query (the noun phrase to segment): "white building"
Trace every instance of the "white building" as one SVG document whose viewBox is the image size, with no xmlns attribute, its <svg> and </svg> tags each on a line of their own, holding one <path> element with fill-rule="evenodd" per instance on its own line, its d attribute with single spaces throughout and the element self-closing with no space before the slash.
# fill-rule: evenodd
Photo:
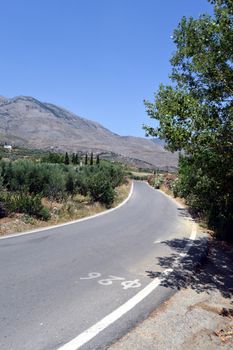
<svg viewBox="0 0 233 350">
<path fill-rule="evenodd" d="M 12 146 L 10 145 L 6 145 L 8 144 L 4 145 L 4 149 L 6 149 L 10 151 L 12 151 Z"/>
</svg>

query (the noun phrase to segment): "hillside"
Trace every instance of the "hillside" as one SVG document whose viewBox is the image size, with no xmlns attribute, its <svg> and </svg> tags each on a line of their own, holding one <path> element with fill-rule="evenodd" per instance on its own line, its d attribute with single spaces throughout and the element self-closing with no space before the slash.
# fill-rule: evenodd
<svg viewBox="0 0 233 350">
<path fill-rule="evenodd" d="M 151 140 L 138 137 L 126 136 L 120 136 L 103 127 L 99 123 L 82 118 L 58 106 L 48 103 L 43 103 L 36 99 L 31 97 L 20 96 L 8 99 L 0 96 L 0 143 L 6 142 L 18 146 L 42 149 L 51 149 L 58 151 L 78 152 L 76 151 L 101 153 L 107 157 L 144 167 L 157 167 L 161 169 L 172 169 L 176 167 L 177 163 L 177 155 L 169 152 L 164 149 L 162 144 L 158 144 Z"/>
</svg>

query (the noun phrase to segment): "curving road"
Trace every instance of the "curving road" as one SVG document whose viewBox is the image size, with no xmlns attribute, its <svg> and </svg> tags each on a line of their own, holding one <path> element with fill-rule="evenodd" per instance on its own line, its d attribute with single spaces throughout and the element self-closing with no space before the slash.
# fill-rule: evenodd
<svg viewBox="0 0 233 350">
<path fill-rule="evenodd" d="M 105 349 L 107 345 L 124 333 L 170 295 L 173 291 L 158 286 L 127 312 L 128 300 L 135 300 L 135 295 L 142 295 L 144 288 L 152 282 L 145 271 L 162 269 L 156 265 L 156 257 L 170 254 L 169 248 L 159 241 L 190 234 L 190 227 L 179 214 L 178 206 L 166 196 L 141 182 L 135 182 L 132 195 L 128 202 L 116 210 L 95 218 L 22 236 L 0 239 L 0 350 L 57 350 L 92 349 Z M 107 327 L 91 339 L 87 335 L 94 331 L 92 326 L 104 319 Z M 125 309 L 112 324 L 106 316 L 119 309 L 122 304 Z M 81 334 L 79 342 L 67 343 Z"/>
</svg>

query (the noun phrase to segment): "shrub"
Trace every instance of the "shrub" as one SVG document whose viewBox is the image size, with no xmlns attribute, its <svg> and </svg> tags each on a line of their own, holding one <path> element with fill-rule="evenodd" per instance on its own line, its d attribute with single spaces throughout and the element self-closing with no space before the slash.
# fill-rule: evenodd
<svg viewBox="0 0 233 350">
<path fill-rule="evenodd" d="M 108 206 L 112 204 L 114 200 L 114 196 L 115 194 L 113 189 L 108 179 L 102 176 L 101 172 L 100 172 L 96 174 L 89 178 L 88 185 L 89 192 L 92 199 L 93 200 L 107 205 Z"/>
<path fill-rule="evenodd" d="M 4 203 L 9 213 L 17 212 L 21 212 L 40 217 L 46 220 L 49 215 L 41 204 L 40 198 L 44 196 L 51 200 L 62 200 L 68 195 L 72 195 L 79 193 L 85 196 L 89 194 L 94 201 L 99 201 L 107 205 L 111 205 L 114 199 L 114 188 L 120 185 L 124 180 L 124 172 L 122 167 L 115 164 L 105 163 L 89 165 L 82 167 L 76 167 L 76 170 L 73 165 L 42 163 L 35 162 L 31 160 L 26 160 L 8 161 L 0 160 L 0 184 L 6 192 Z M 48 158 L 57 162 L 60 158 L 51 153 Z"/>
<path fill-rule="evenodd" d="M 52 200 L 59 200 L 64 198 L 66 187 L 65 189 L 66 181 L 66 174 L 64 173 L 62 165 L 54 164 L 52 165 L 51 165 L 46 168 L 42 169 L 43 173 L 42 180 L 43 186 L 42 194 Z"/>
<path fill-rule="evenodd" d="M 66 180 L 66 185 L 65 183 L 66 190 L 68 193 L 72 195 L 75 194 L 77 189 L 75 185 L 75 178 L 73 174 L 72 173 L 68 173 Z"/>
<path fill-rule="evenodd" d="M 49 210 L 47 207 L 42 207 L 40 211 L 38 213 L 38 217 L 45 221 L 49 220 L 51 217 Z"/>
<path fill-rule="evenodd" d="M 87 179 L 88 179 L 86 175 L 83 173 L 81 173 L 77 175 L 75 183 L 75 187 L 78 193 L 79 192 L 81 195 L 86 196 L 88 193 L 88 183 Z"/>
<path fill-rule="evenodd" d="M 4 203 L 2 202 L 0 202 L 0 218 L 2 218 L 8 215 L 7 214 L 5 207 L 4 209 Z"/>
<path fill-rule="evenodd" d="M 118 186 L 122 183 L 123 183 L 124 177 L 124 173 L 123 168 L 119 165 L 109 163 L 105 165 L 103 164 L 99 166 L 99 171 L 103 173 L 103 177 L 104 175 L 109 181 L 113 189 L 114 188 Z"/>
<path fill-rule="evenodd" d="M 64 163 L 64 155 L 59 153 L 51 152 L 49 154 L 42 157 L 41 160 L 42 163 Z"/>
<path fill-rule="evenodd" d="M 4 207 L 8 213 L 23 213 L 34 216 L 38 218 L 42 218 L 43 220 L 47 220 L 50 218 L 50 214 L 47 208 L 44 207 L 41 202 L 41 198 L 38 196 L 32 196 L 25 194 L 20 193 L 18 194 L 14 194 L 6 193 L 1 198 L 4 203 Z"/>
<path fill-rule="evenodd" d="M 214 229 L 219 238 L 233 241 L 232 233 L 233 219 L 233 197 L 229 194 L 233 192 L 232 181 L 232 173 L 230 168 L 224 169 L 229 174 L 228 178 L 225 174 L 225 182 L 223 182 L 221 177 L 224 170 L 218 163 L 219 162 L 214 163 L 213 170 L 210 171 L 207 167 L 210 167 L 210 160 L 203 158 L 200 154 L 199 159 L 183 157 L 180 158 L 179 172 L 179 178 L 174 186 L 174 190 L 175 194 L 185 198 L 187 203 L 192 209 L 193 213 L 206 219 L 206 221 L 210 228 Z M 206 166 L 207 169 L 203 168 Z"/>
<path fill-rule="evenodd" d="M 159 189 L 161 186 L 163 182 L 163 177 L 161 176 L 157 177 L 154 179 L 153 187 L 156 189 Z"/>
</svg>

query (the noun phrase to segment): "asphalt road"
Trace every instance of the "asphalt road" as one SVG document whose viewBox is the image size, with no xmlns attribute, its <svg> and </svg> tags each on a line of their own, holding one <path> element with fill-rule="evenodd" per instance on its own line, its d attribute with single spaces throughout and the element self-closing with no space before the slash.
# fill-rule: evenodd
<svg viewBox="0 0 233 350">
<path fill-rule="evenodd" d="M 145 271 L 158 269 L 156 257 L 170 254 L 169 248 L 158 241 L 191 234 L 190 228 L 180 214 L 178 207 L 174 202 L 160 192 L 154 190 L 142 182 L 135 182 L 133 194 L 127 203 L 114 211 L 92 219 L 27 235 L 9 238 L 0 240 L 0 350 L 56 350 L 94 325 L 145 288 L 152 281 Z M 107 345 L 123 334 L 169 296 L 173 292 L 159 285 L 155 290 L 134 307 L 88 342 L 83 345 L 81 349 L 106 349 Z"/>
</svg>

